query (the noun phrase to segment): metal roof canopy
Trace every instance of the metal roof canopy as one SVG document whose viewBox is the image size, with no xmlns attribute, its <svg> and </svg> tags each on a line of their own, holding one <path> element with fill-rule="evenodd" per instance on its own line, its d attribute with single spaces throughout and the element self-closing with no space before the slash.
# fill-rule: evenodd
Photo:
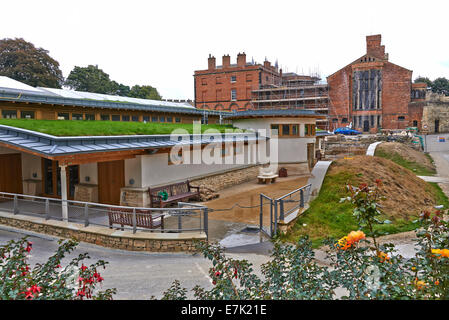
<svg viewBox="0 0 449 320">
<path fill-rule="evenodd" d="M 80 155 L 91 155 L 98 156 L 98 153 L 132 151 L 146 149 L 153 149 L 170 148 L 176 145 L 200 145 L 212 143 L 242 142 L 265 140 L 269 138 L 261 136 L 256 132 L 221 134 L 222 133 L 210 134 L 204 134 L 176 135 L 179 140 L 171 140 L 171 135 L 143 135 L 97 136 L 58 137 L 46 134 L 24 129 L 2 125 L 0 125 L 0 143 L 6 147 L 10 146 L 18 150 L 50 158 L 61 156 Z"/>
</svg>

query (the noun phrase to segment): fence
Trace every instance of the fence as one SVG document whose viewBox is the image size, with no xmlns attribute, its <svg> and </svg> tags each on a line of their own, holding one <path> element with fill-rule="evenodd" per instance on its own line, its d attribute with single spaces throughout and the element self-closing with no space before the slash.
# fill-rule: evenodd
<svg viewBox="0 0 449 320">
<path fill-rule="evenodd" d="M 0 192 L 0 211 L 10 212 L 14 214 L 19 214 L 55 220 L 63 221 L 63 211 L 66 206 L 68 214 L 67 222 L 71 222 L 83 224 L 86 226 L 92 225 L 116 228 L 118 224 L 122 230 L 132 230 L 133 233 L 140 232 L 163 232 L 170 233 L 193 232 L 204 232 L 208 236 L 208 208 L 204 206 L 187 203 L 179 203 L 179 208 L 157 208 L 135 207 L 111 205 L 70 200 L 65 200 L 4 192 Z M 131 218 L 126 221 L 126 219 L 111 225 L 110 212 L 114 212 Z M 141 225 L 142 217 L 149 219 L 154 220 L 156 227 L 150 229 Z"/>
<path fill-rule="evenodd" d="M 296 213 L 307 204 L 310 198 L 311 188 L 311 184 L 308 184 L 300 188 L 294 190 L 276 199 L 273 199 L 261 193 L 260 196 L 260 225 L 259 229 L 270 237 L 273 237 L 277 233 L 279 221 L 285 221 L 291 215 Z M 264 224 L 264 208 L 269 207 L 269 227 L 267 230 Z"/>
</svg>

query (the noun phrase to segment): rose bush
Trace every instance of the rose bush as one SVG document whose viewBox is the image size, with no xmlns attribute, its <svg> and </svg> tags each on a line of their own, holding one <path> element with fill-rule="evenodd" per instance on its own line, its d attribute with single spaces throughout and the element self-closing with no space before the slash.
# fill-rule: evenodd
<svg viewBox="0 0 449 320">
<path fill-rule="evenodd" d="M 379 237 L 375 225 L 383 222 L 378 219 L 382 213 L 378 201 L 382 199 L 379 191 L 383 183 L 377 179 L 374 186 L 363 184 L 358 187 L 347 185 L 349 196 L 340 201 L 350 201 L 354 206 L 353 214 L 359 225 L 359 230 L 352 231 L 340 239 L 326 239 L 324 248 L 331 267 L 317 264 L 311 244 L 307 237 L 301 238 L 295 245 L 285 244 L 275 240 L 270 262 L 262 265 L 260 277 L 256 275 L 251 264 L 246 260 L 236 260 L 226 257 L 223 250 L 218 244 L 198 243 L 197 247 L 212 263 L 209 273 L 212 283 L 212 288 L 208 289 L 197 286 L 193 289 L 193 297 L 197 299 L 375 299 L 449 299 L 449 241 L 448 224 L 441 211 L 423 212 L 420 217 L 416 231 L 416 251 L 414 257 L 407 259 L 400 255 L 392 243 L 379 244 Z M 187 290 L 181 287 L 179 281 L 175 281 L 174 285 L 163 294 L 163 299 L 187 299 Z"/>
<path fill-rule="evenodd" d="M 23 299 L 32 300 L 53 300 L 62 299 L 66 300 L 103 299 L 112 299 L 112 295 L 116 293 L 116 289 L 110 289 L 96 292 L 97 286 L 104 280 L 99 272 L 100 268 L 105 268 L 107 262 L 100 260 L 89 266 L 84 265 L 83 260 L 89 258 L 87 253 L 81 254 L 77 257 L 72 259 L 65 267 L 61 266 L 61 262 L 65 255 L 72 252 L 79 243 L 73 240 L 59 241 L 59 246 L 56 253 L 48 259 L 46 263 L 42 264 L 37 264 L 31 269 L 28 259 L 33 244 L 25 237 L 19 240 L 11 240 L 5 245 L 0 247 L 0 300 L 19 300 Z"/>
</svg>

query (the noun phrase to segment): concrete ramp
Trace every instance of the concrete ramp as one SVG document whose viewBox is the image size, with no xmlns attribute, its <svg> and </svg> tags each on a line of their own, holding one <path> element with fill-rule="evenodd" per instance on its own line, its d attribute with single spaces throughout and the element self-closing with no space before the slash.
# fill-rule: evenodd
<svg viewBox="0 0 449 320">
<path fill-rule="evenodd" d="M 328 169 L 332 161 L 318 161 L 315 165 L 311 173 L 311 176 L 308 181 L 307 184 L 311 184 L 311 196 L 310 201 L 319 194 L 321 187 Z"/>
<path fill-rule="evenodd" d="M 369 145 L 367 149 L 366 155 L 369 156 L 374 156 L 375 151 L 377 146 L 381 143 L 383 142 L 381 140 L 380 142 L 376 142 Z"/>
</svg>

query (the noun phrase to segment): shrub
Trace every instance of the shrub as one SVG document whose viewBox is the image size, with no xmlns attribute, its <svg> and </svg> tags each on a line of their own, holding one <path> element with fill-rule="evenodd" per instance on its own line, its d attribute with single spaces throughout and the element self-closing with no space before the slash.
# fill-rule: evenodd
<svg viewBox="0 0 449 320">
<path fill-rule="evenodd" d="M 0 247 L 0 300 L 20 300 L 24 299 L 29 300 L 57 300 L 112 299 L 112 295 L 116 293 L 116 289 L 110 289 L 96 292 L 97 285 L 102 283 L 103 279 L 98 271 L 102 266 L 104 269 L 107 262 L 100 260 L 89 266 L 84 265 L 83 260 L 89 258 L 87 253 L 81 254 L 77 257 L 73 258 L 66 267 L 61 266 L 61 261 L 66 255 L 74 250 L 78 243 L 73 240 L 59 241 L 59 246 L 55 254 L 48 259 L 46 263 L 42 264 L 36 264 L 31 270 L 28 260 L 28 256 L 32 249 L 32 243 L 25 237 L 17 241 L 13 240 L 9 241 L 6 245 Z"/>
<path fill-rule="evenodd" d="M 348 185 L 349 196 L 340 200 L 351 202 L 354 206 L 353 214 L 358 223 L 359 230 L 354 230 L 341 239 L 326 239 L 326 253 L 331 267 L 318 265 L 314 259 L 314 252 L 308 237 L 303 237 L 294 245 L 285 244 L 275 241 L 270 261 L 261 266 L 262 278 L 255 275 L 252 265 L 246 260 L 234 260 L 225 256 L 222 248 L 217 244 L 198 243 L 197 247 L 205 257 L 212 261 L 213 266 L 209 269 L 209 275 L 212 280 L 212 288 L 208 290 L 198 286 L 192 288 L 195 299 L 337 299 L 449 299 L 449 242 L 448 223 L 443 218 L 443 212 L 421 212 L 416 233 L 417 250 L 413 258 L 407 259 L 398 254 L 393 244 L 389 243 L 380 245 L 375 225 L 383 223 L 376 218 L 381 214 L 379 205 L 381 181 L 376 179 L 376 184 L 370 187 L 366 183 L 356 187 Z M 186 299 L 186 290 L 181 287 L 179 281 L 175 281 L 174 285 L 163 294 L 163 299 Z M 337 298 L 336 289 L 344 291 L 343 295 Z"/>
</svg>

